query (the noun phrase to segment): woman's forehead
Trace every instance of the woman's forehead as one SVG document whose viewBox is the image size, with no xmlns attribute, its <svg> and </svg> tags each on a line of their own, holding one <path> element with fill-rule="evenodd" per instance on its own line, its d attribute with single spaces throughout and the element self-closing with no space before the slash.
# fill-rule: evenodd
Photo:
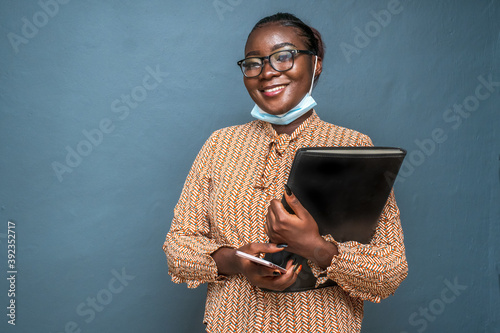
<svg viewBox="0 0 500 333">
<path fill-rule="evenodd" d="M 258 52 L 259 53 L 271 51 L 274 46 L 281 44 L 290 44 L 300 49 L 306 48 L 305 38 L 300 35 L 300 29 L 290 26 L 284 26 L 279 23 L 270 23 L 256 29 L 249 35 L 245 48 L 245 54 Z"/>
</svg>

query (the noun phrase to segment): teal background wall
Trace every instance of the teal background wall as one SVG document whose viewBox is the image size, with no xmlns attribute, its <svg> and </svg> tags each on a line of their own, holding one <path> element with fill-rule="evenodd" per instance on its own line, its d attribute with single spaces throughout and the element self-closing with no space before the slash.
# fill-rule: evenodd
<svg viewBox="0 0 500 333">
<path fill-rule="evenodd" d="M 394 296 L 377 304 L 366 304 L 363 332 L 500 332 L 500 116 L 500 1 L 418 1 L 414 0 L 316 1 L 129 1 L 7 0 L 0 3 L 0 268 L 0 332 L 201 332 L 206 287 L 193 290 L 171 283 L 161 247 L 187 172 L 199 148 L 214 129 L 250 121 L 251 104 L 235 61 L 242 58 L 247 34 L 259 18 L 282 10 L 294 13 L 323 33 L 327 48 L 323 74 L 313 94 L 318 103 L 317 111 L 322 119 L 367 133 L 377 145 L 403 146 L 409 153 L 394 190 L 401 210 L 410 272 Z M 15 221 L 16 243 L 15 297 L 8 297 L 8 221 Z M 7 324 L 10 300 L 16 299 L 16 326 Z"/>
</svg>

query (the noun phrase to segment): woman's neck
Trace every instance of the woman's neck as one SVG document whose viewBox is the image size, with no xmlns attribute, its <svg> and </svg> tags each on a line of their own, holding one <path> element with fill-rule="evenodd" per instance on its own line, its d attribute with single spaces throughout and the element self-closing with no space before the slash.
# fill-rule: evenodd
<svg viewBox="0 0 500 333">
<path fill-rule="evenodd" d="M 289 124 L 285 125 L 276 125 L 274 124 L 272 125 L 274 129 L 277 133 L 278 135 L 282 134 L 286 134 L 291 135 L 297 127 L 299 127 L 306 119 L 312 115 L 313 111 L 313 109 L 312 109 L 306 113 L 295 120 Z"/>
</svg>

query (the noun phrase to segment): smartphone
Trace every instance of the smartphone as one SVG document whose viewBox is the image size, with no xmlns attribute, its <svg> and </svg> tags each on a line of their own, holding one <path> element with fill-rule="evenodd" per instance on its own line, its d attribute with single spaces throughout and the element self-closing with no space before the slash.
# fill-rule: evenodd
<svg viewBox="0 0 500 333">
<path fill-rule="evenodd" d="M 286 273 L 287 271 L 286 269 L 267 260 L 256 257 L 247 253 L 236 250 L 236 255 L 249 260 L 258 264 L 275 269 L 276 269 L 282 273 Z"/>
</svg>

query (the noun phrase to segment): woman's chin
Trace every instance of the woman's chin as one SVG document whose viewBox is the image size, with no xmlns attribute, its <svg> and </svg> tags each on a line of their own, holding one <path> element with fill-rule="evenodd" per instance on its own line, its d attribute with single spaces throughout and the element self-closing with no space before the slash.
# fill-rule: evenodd
<svg viewBox="0 0 500 333">
<path fill-rule="evenodd" d="M 269 108 L 265 108 L 261 107 L 262 110 L 267 113 L 273 115 L 278 116 L 286 114 L 288 110 L 283 109 Z"/>
</svg>

